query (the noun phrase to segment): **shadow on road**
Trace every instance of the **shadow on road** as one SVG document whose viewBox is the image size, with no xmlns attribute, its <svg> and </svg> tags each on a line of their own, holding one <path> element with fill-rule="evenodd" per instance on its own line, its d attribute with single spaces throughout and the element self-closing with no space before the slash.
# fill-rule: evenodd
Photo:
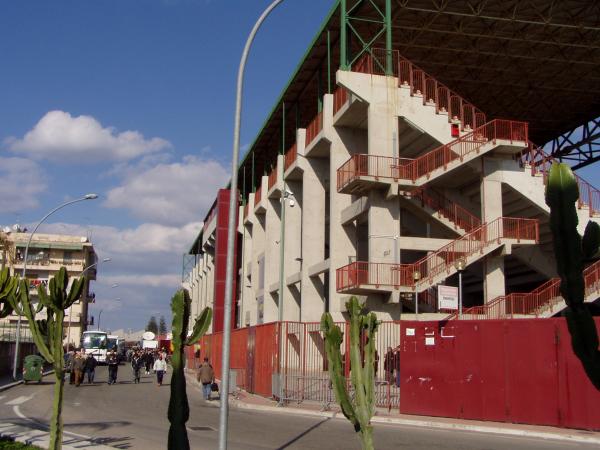
<svg viewBox="0 0 600 450">
<path fill-rule="evenodd" d="M 330 418 L 325 418 L 319 422 L 314 425 L 310 427 L 281 446 L 276 449 L 279 450 L 284 450 L 290 446 L 295 443 L 308 434 L 330 420 L 332 419 Z"/>
</svg>

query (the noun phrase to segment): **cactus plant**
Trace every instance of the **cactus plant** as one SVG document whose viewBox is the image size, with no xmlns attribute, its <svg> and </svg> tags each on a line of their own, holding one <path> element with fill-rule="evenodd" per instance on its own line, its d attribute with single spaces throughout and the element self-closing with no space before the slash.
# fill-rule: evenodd
<svg viewBox="0 0 600 450">
<path fill-rule="evenodd" d="M 335 325 L 330 313 L 323 313 L 321 320 L 321 330 L 324 334 L 330 378 L 333 386 L 336 398 L 344 415 L 353 425 L 355 432 L 359 433 L 363 450 L 370 450 L 374 449 L 372 436 L 373 428 L 370 421 L 374 413 L 375 397 L 374 393 L 375 361 L 375 339 L 378 323 L 375 313 L 362 314 L 363 306 L 359 303 L 357 298 L 353 296 L 346 303 L 346 307 L 350 314 L 350 364 L 351 380 L 354 391 L 354 398 L 352 399 L 346 388 L 346 380 L 343 372 L 340 346 L 343 340 L 343 334 L 339 326 Z M 361 351 L 361 340 L 364 336 L 365 340 L 364 351 Z M 364 352 L 364 361 L 362 356 Z"/>
<path fill-rule="evenodd" d="M 558 273 L 561 279 L 560 291 L 568 307 L 564 312 L 571 337 L 571 343 L 574 353 L 580 361 L 588 377 L 595 387 L 600 391 L 600 365 L 599 338 L 593 318 L 585 302 L 585 281 L 583 275 L 584 263 L 598 255 L 600 244 L 600 226 L 594 222 L 589 222 L 586 226 L 583 238 L 577 232 L 578 218 L 575 204 L 580 196 L 576 179 L 568 164 L 554 163 L 551 168 L 546 187 L 546 202 L 550 208 L 550 224 L 553 236 L 553 243 Z"/>
<path fill-rule="evenodd" d="M 184 371 L 184 346 L 192 345 L 199 341 L 206 332 L 212 320 L 212 309 L 208 307 L 205 308 L 195 322 L 190 336 L 188 338 L 188 330 L 191 300 L 188 291 L 180 288 L 174 295 L 171 302 L 171 307 L 173 315 L 172 324 L 172 342 L 173 346 L 172 363 L 172 372 L 170 388 L 170 399 L 168 409 L 168 417 L 170 424 L 168 439 L 168 450 L 189 450 L 190 448 L 187 434 L 186 423 L 189 418 L 189 408 L 186 390 L 186 383 Z"/>
<path fill-rule="evenodd" d="M 20 280 L 17 293 L 14 297 L 11 305 L 18 314 L 26 316 L 37 349 L 47 362 L 53 365 L 55 380 L 54 390 L 53 411 L 50 426 L 50 437 L 49 450 L 58 450 L 62 448 L 62 409 L 64 385 L 64 354 L 63 343 L 65 310 L 80 298 L 83 290 L 85 277 L 75 279 L 67 293 L 69 281 L 67 270 L 62 266 L 57 274 L 49 281 L 48 292 L 42 284 L 38 288 L 39 303 L 33 306 L 29 297 L 29 282 L 25 279 Z M 46 309 L 46 319 L 37 320 L 36 315 L 42 308 Z"/>
<path fill-rule="evenodd" d="M 12 299 L 16 291 L 18 284 L 18 278 L 11 276 L 8 268 L 5 268 L 0 271 L 0 318 L 4 318 L 11 314 L 13 310 L 10 299 Z"/>
</svg>

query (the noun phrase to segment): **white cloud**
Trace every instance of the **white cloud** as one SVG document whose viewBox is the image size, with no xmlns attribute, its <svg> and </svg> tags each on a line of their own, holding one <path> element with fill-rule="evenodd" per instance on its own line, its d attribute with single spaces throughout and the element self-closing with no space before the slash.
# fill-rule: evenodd
<svg viewBox="0 0 600 450">
<path fill-rule="evenodd" d="M 97 318 L 100 310 L 104 311 L 102 315 L 102 326 L 115 329 L 121 327 L 143 327 L 147 322 L 151 314 L 162 315 L 168 318 L 170 314 L 169 304 L 173 293 L 181 286 L 182 254 L 187 252 L 200 230 L 202 223 L 190 223 L 179 227 L 148 223 L 136 227 L 120 229 L 112 226 L 87 226 L 64 223 L 54 223 L 42 226 L 41 232 L 85 236 L 91 234 L 92 241 L 100 260 L 109 256 L 112 261 L 99 264 L 96 281 L 92 282 L 91 289 L 97 295 L 90 314 Z M 119 285 L 112 289 L 113 284 Z"/>
<path fill-rule="evenodd" d="M 0 211 L 7 213 L 19 212 L 28 209 L 38 207 L 38 197 L 47 187 L 44 173 L 38 165 L 34 162 L 26 159 L 15 157 L 4 158 L 0 156 Z"/>
<path fill-rule="evenodd" d="M 153 138 L 147 139 L 137 131 L 128 131 L 118 132 L 114 127 L 104 127 L 93 117 L 84 115 L 75 117 L 64 111 L 55 110 L 46 113 L 34 127 L 21 139 L 13 137 L 5 139 L 4 144 L 13 152 L 26 154 L 38 159 L 51 159 L 55 162 L 69 164 L 74 162 L 78 163 L 104 161 L 126 161 L 141 156 L 167 150 L 173 146 L 167 141 L 160 138 Z"/>
<path fill-rule="evenodd" d="M 125 208 L 131 211 L 133 215 L 141 219 L 161 224 L 174 225 L 186 224 L 201 219 L 216 197 L 217 189 L 223 187 L 229 179 L 228 171 L 216 161 L 203 159 L 193 156 L 185 156 L 181 162 L 169 163 L 160 163 L 152 167 L 146 167 L 141 170 L 125 170 L 128 176 L 124 178 L 124 184 L 109 191 L 104 205 L 110 208 Z"/>
</svg>

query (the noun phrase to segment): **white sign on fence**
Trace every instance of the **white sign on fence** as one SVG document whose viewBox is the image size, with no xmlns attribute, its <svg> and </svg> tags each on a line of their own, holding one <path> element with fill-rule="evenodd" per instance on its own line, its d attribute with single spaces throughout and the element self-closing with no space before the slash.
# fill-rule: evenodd
<svg viewBox="0 0 600 450">
<path fill-rule="evenodd" d="M 452 286 L 438 285 L 438 305 L 439 309 L 445 309 L 458 310 L 458 288 Z"/>
</svg>

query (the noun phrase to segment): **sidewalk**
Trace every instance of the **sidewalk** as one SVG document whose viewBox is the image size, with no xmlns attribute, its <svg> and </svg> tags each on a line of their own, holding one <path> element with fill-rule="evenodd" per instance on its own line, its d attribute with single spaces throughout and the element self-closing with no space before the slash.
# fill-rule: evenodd
<svg viewBox="0 0 600 450">
<path fill-rule="evenodd" d="M 600 445 L 600 432 L 594 432 L 572 429 L 498 422 L 491 422 L 424 416 L 418 416 L 401 414 L 396 410 L 389 411 L 383 408 L 377 408 L 372 422 L 376 424 L 385 424 L 448 430 L 467 431 L 514 436 L 524 436 L 533 438 L 583 443 Z M 280 414 L 301 415 L 336 418 L 346 420 L 337 404 L 331 403 L 328 410 L 324 410 L 322 403 L 311 401 L 289 402 L 283 407 L 277 405 L 276 401 L 240 390 L 236 398 L 230 397 L 230 405 L 235 408 L 269 412 Z M 188 383 L 198 386 L 198 384 L 192 374 L 188 370 L 187 375 Z"/>
</svg>

